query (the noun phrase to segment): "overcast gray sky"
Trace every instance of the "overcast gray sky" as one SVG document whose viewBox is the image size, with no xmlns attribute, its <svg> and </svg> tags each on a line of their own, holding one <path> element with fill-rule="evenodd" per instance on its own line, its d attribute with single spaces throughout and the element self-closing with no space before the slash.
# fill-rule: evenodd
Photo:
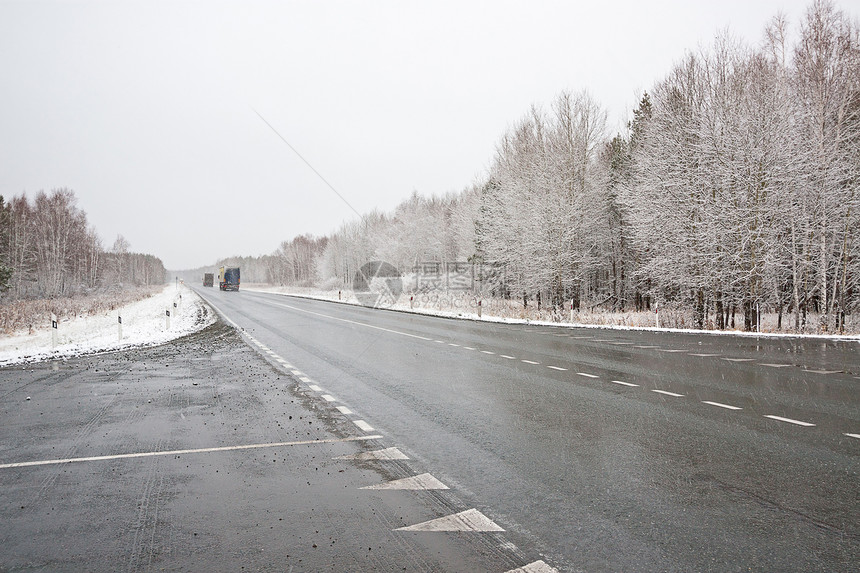
<svg viewBox="0 0 860 573">
<path fill-rule="evenodd" d="M 587 89 L 608 110 L 612 131 L 619 130 L 642 94 L 688 51 L 710 43 L 723 27 L 751 43 L 759 43 L 765 23 L 780 10 L 788 16 L 794 29 L 809 2 L 792 0 L 635 0 L 627 2 L 375 1 L 281 1 L 49 2 L 0 0 L 0 193 L 6 197 L 61 187 L 71 188 L 107 247 L 122 233 L 135 251 L 158 255 L 171 270 L 211 264 L 219 257 L 271 253 L 281 241 L 302 233 L 327 234 L 355 215 L 254 113 L 259 111 L 361 214 L 375 208 L 389 210 L 415 190 L 426 195 L 460 190 L 484 176 L 500 136 L 534 104 L 547 106 L 560 91 Z"/>
</svg>

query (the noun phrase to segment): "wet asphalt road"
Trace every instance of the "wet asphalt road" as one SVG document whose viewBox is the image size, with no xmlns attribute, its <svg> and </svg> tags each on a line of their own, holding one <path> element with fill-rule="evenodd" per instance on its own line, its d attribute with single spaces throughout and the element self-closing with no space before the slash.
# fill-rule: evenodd
<svg viewBox="0 0 860 573">
<path fill-rule="evenodd" d="M 509 571 L 533 561 L 528 554 L 513 547 L 503 533 L 451 533 L 400 531 L 396 529 L 468 510 L 455 490 L 410 491 L 365 489 L 420 474 L 420 465 L 411 460 L 348 459 L 394 445 L 384 437 L 358 429 L 349 419 L 247 345 L 233 328 L 220 323 L 164 346 L 0 369 L 0 571 L 265 571 L 292 572 L 347 571 Z"/>
<path fill-rule="evenodd" d="M 311 393 L 348 408 L 450 488 L 466 506 L 475 507 L 507 530 L 505 535 L 520 549 L 544 555 L 547 562 L 563 571 L 857 571 L 860 552 L 860 347 L 857 343 L 501 325 L 439 319 L 252 292 L 226 293 L 205 289 L 204 296 L 262 345 L 300 369 L 318 390 Z"/>
</svg>

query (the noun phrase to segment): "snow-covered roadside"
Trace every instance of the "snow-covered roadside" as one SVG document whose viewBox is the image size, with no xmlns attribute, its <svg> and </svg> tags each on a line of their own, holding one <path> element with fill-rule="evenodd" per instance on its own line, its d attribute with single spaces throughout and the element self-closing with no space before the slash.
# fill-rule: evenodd
<svg viewBox="0 0 860 573">
<path fill-rule="evenodd" d="M 750 337 L 759 338 L 794 338 L 834 340 L 860 343 L 860 335 L 807 334 L 762 332 L 763 333 L 734 330 L 711 330 L 611 325 L 545 321 L 494 316 L 483 313 L 481 317 L 475 312 L 438 310 L 417 307 L 410 308 L 408 296 L 403 296 L 389 309 L 404 312 L 449 318 L 497 323 L 548 326 L 558 327 L 658 332 Z M 340 297 L 337 292 L 309 289 L 300 290 L 283 287 L 275 287 L 260 285 L 254 285 L 250 287 L 242 286 L 247 290 L 318 300 L 322 300 L 354 305 L 362 305 L 349 291 L 344 291 Z"/>
<path fill-rule="evenodd" d="M 163 343 L 204 328 L 216 320 L 215 312 L 188 287 L 168 285 L 159 293 L 151 297 L 125 306 L 121 309 L 60 322 L 57 331 L 57 346 L 52 350 L 52 332 L 49 324 L 31 334 L 24 332 L 0 337 L 0 366 L 76 356 L 140 346 L 149 346 Z M 119 339 L 118 315 L 122 316 L 122 340 Z M 170 310 L 170 330 L 166 329 L 166 309 Z"/>
</svg>

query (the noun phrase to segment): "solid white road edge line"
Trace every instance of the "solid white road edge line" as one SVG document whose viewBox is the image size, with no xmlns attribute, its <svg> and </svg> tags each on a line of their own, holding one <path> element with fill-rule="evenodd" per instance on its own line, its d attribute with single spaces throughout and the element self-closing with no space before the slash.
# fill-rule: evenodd
<svg viewBox="0 0 860 573">
<path fill-rule="evenodd" d="M 327 439 L 255 444 L 234 446 L 148 452 L 144 452 L 99 456 L 47 460 L 0 464 L 0 469 L 27 467 L 78 462 L 97 461 L 162 456 L 203 453 L 207 453 L 266 448 L 306 445 L 349 442 L 354 441 L 364 441 L 383 438 L 381 435 L 371 435 L 369 436 L 360 436 L 337 439 Z"/>
</svg>

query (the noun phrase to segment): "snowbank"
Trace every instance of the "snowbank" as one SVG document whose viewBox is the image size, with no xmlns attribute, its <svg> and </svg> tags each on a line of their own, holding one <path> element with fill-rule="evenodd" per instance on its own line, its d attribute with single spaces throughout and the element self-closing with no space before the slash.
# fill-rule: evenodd
<svg viewBox="0 0 860 573">
<path fill-rule="evenodd" d="M 0 337 L 0 366 L 51 359 L 71 357 L 138 346 L 149 346 L 163 343 L 204 328 L 216 320 L 215 313 L 189 287 L 168 285 L 158 294 L 116 310 L 59 322 L 57 330 L 57 347 L 52 349 L 52 330 L 49 324 L 29 335 L 26 331 L 7 336 Z M 170 329 L 166 328 L 166 309 L 170 310 Z M 119 339 L 119 315 L 122 319 L 122 340 Z"/>
<path fill-rule="evenodd" d="M 445 310 L 441 308 L 429 308 L 416 305 L 410 309 L 409 296 L 404 294 L 389 310 L 449 318 L 509 324 L 521 324 L 560 327 L 662 332 L 670 332 L 687 334 L 728 335 L 761 338 L 809 338 L 856 342 L 860 343 L 860 335 L 810 334 L 773 332 L 751 332 L 736 330 L 706 330 L 686 328 L 658 328 L 654 326 L 635 326 L 603 323 L 599 324 L 564 321 L 541 320 L 494 315 L 492 308 L 485 307 L 480 318 L 474 304 L 461 304 L 457 310 Z M 246 290 L 321 300 L 339 302 L 346 304 L 362 305 L 349 291 L 329 291 L 320 289 L 287 287 L 277 287 L 266 285 L 253 285 L 249 287 L 242 286 Z M 654 313 L 642 313 L 653 317 Z"/>
</svg>

